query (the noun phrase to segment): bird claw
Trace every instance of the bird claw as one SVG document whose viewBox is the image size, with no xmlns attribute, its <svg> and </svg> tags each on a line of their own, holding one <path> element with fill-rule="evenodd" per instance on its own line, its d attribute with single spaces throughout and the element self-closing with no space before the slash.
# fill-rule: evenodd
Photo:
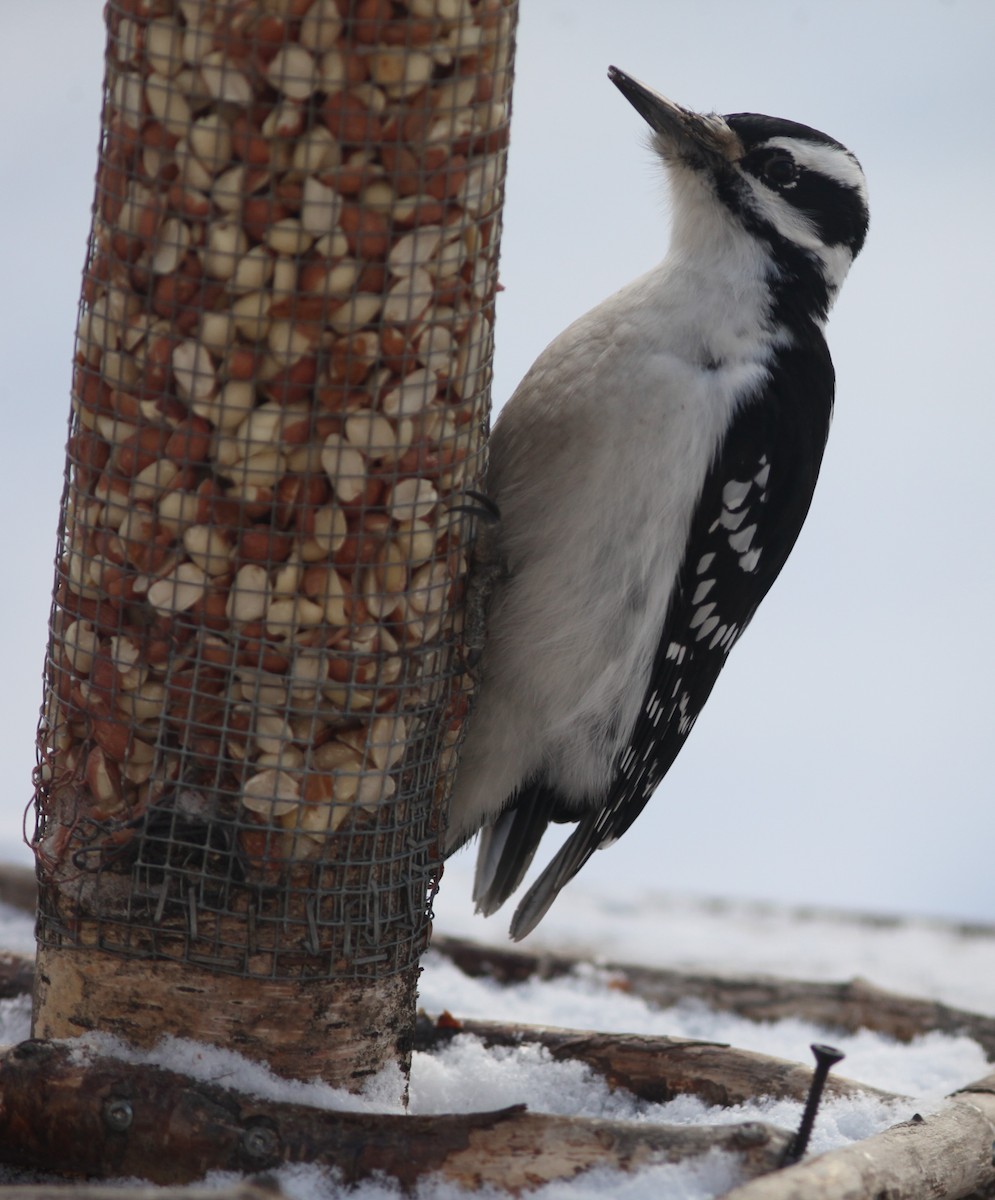
<svg viewBox="0 0 995 1200">
<path fill-rule="evenodd" d="M 487 616 L 491 598 L 495 585 L 506 572 L 501 558 L 497 533 L 500 522 L 500 513 L 495 503 L 483 494 L 469 491 L 465 493 L 480 502 L 480 508 L 467 509 L 483 519 L 475 542 L 467 583 L 464 609 L 463 650 L 464 663 L 472 678 L 478 682 L 478 670 L 487 636 Z"/>
<path fill-rule="evenodd" d="M 496 503 L 489 497 L 479 491 L 467 489 L 463 493 L 477 502 L 476 504 L 456 504 L 450 505 L 448 511 L 466 513 L 474 516 L 486 524 L 491 526 L 499 524 L 501 518 L 500 511 Z"/>
</svg>

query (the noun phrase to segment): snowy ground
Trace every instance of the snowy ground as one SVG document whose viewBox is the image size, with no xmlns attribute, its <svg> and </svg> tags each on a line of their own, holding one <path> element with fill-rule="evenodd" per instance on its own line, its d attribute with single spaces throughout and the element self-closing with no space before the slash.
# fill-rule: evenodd
<svg viewBox="0 0 995 1200">
<path fill-rule="evenodd" d="M 591 954 L 597 959 L 732 973 L 765 973 L 812 979 L 838 980 L 860 975 L 882 986 L 995 1016 L 995 937 L 991 930 L 964 930 L 937 922 L 878 919 L 659 895 L 613 902 L 575 885 L 558 903 L 525 948 Z M 421 980 L 421 1004 L 428 1012 L 595 1029 L 705 1038 L 808 1063 L 812 1041 L 831 1041 L 848 1055 L 840 1073 L 912 1099 L 894 1106 L 870 1100 L 841 1100 L 823 1105 L 811 1149 L 816 1153 L 861 1138 L 937 1104 L 948 1093 L 990 1071 L 981 1048 L 969 1038 L 930 1034 L 906 1046 L 869 1032 L 846 1035 L 794 1019 L 761 1024 L 687 1004 L 662 1011 L 609 987 L 607 973 L 595 967 L 565 978 L 506 987 L 465 977 L 443 956 L 429 953 Z M 733 1110 L 711 1109 L 691 1097 L 656 1106 L 610 1089 L 584 1066 L 571 1062 L 554 1063 L 536 1047 L 487 1050 L 474 1038 L 459 1037 L 441 1053 L 414 1055 L 410 1110 L 422 1113 L 487 1109 L 524 1101 L 536 1111 L 648 1122 L 724 1122 L 757 1118 L 794 1129 L 800 1116 L 799 1104 L 765 1100 Z M 572 1182 L 539 1189 L 536 1200 L 613 1196 L 630 1200 L 711 1197 L 737 1183 L 736 1160 L 715 1152 L 689 1165 L 652 1167 L 628 1178 L 594 1173 Z M 274 1097 L 335 1106 L 344 1101 L 326 1088 L 275 1081 L 253 1065 L 237 1066 L 222 1052 L 175 1045 L 161 1049 L 155 1060 Z M 469 858 L 453 862 L 436 905 L 437 931 L 506 945 L 502 916 L 485 922 L 473 916 L 468 898 Z M 396 1195 L 386 1184 L 367 1184 L 349 1192 L 315 1169 L 292 1168 L 279 1173 L 285 1191 L 301 1200 L 328 1200 L 345 1195 L 366 1200 Z M 0 911 L 0 946 L 31 953 L 31 920 L 11 910 Z M 0 1002 L 0 1039 L 13 1042 L 29 1035 L 29 1006 L 23 1001 Z M 362 1103 L 378 1111 L 396 1110 L 397 1080 L 388 1074 Z M 419 1200 L 449 1200 L 461 1194 L 450 1185 L 429 1181 L 418 1190 Z"/>
</svg>

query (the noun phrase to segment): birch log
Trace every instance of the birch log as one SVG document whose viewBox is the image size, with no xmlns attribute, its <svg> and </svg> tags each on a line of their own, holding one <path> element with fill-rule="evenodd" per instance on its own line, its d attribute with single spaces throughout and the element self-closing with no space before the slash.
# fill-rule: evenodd
<svg viewBox="0 0 995 1200">
<path fill-rule="evenodd" d="M 296 1161 L 338 1168 L 346 1185 L 382 1172 L 409 1189 L 433 1172 L 468 1189 L 492 1185 L 514 1194 L 552 1180 L 569 1179 L 592 1167 L 630 1170 L 646 1165 L 698 1156 L 714 1148 L 738 1153 L 748 1178 L 775 1168 L 791 1135 L 758 1122 L 716 1126 L 656 1126 L 528 1113 L 523 1106 L 460 1115 L 416 1116 L 330 1111 L 262 1100 L 148 1065 L 135 1065 L 111 1058 L 78 1056 L 70 1046 L 31 1040 L 11 1049 L 0 1061 L 0 1156 L 10 1165 L 96 1178 L 136 1176 L 169 1186 L 193 1181 L 212 1170 L 258 1172 Z"/>
</svg>

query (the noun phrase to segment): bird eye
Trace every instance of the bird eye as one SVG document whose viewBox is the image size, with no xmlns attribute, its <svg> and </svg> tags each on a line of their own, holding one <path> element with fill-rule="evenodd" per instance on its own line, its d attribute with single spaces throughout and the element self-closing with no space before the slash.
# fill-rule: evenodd
<svg viewBox="0 0 995 1200">
<path fill-rule="evenodd" d="M 799 173 L 799 169 L 795 161 L 789 153 L 778 153 L 770 156 L 763 166 L 761 176 L 763 182 L 773 187 L 783 187 L 796 181 Z"/>
</svg>

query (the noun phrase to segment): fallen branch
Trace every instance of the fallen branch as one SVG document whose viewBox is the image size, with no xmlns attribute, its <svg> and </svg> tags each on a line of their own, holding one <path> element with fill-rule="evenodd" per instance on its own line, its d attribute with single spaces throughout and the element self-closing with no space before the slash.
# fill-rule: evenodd
<svg viewBox="0 0 995 1200">
<path fill-rule="evenodd" d="M 222 1187 L 193 1186 L 187 1187 L 160 1187 L 138 1184 L 74 1184 L 70 1187 L 65 1182 L 20 1184 L 0 1187 L 0 1200 L 280 1200 L 286 1195 L 273 1177 L 264 1176 L 254 1179 L 241 1180 Z"/>
<path fill-rule="evenodd" d="M 992 1142 L 995 1131 L 995 1074 L 960 1091 L 936 1113 L 896 1125 L 884 1132 L 732 1189 L 721 1200 L 865 1200 L 869 1197 L 900 1197 L 904 1200 L 953 1200 L 990 1194 L 995 1182 L 995 1170 L 992 1163 Z"/>
<path fill-rule="evenodd" d="M 603 964 L 603 969 L 614 977 L 612 985 L 661 1009 L 692 999 L 714 1009 L 735 1013 L 755 1022 L 770 1021 L 791 1017 L 810 1021 L 823 1027 L 854 1032 L 865 1028 L 905 1041 L 931 1031 L 968 1035 L 978 1042 L 990 1057 L 995 1059 L 995 1019 L 939 1003 L 890 992 L 861 979 L 838 983 L 807 982 L 770 977 L 722 977 L 621 964 Z M 590 961 L 567 956 L 531 954 L 482 946 L 467 940 L 440 936 L 433 938 L 431 949 L 452 960 L 466 975 L 491 978 L 501 983 L 518 983 L 530 978 L 548 979 L 566 976 L 580 967 L 590 967 Z"/>
<path fill-rule="evenodd" d="M 732 1047 L 724 1043 L 678 1038 L 592 1032 L 539 1026 L 444 1018 L 436 1024 L 423 1015 L 416 1026 L 415 1045 L 416 1050 L 435 1051 L 462 1033 L 476 1036 L 489 1046 L 517 1046 L 527 1042 L 543 1046 L 555 1060 L 572 1059 L 580 1060 L 605 1077 L 611 1087 L 621 1087 L 650 1102 L 664 1102 L 682 1094 L 694 1094 L 709 1104 L 728 1107 L 764 1096 L 805 1101 L 813 1070 L 798 1063 Z M 872 1095 L 887 1101 L 901 1097 L 834 1075 L 827 1081 L 826 1096 Z"/>
<path fill-rule="evenodd" d="M 461 1115 L 412 1116 L 323 1111 L 302 1105 L 266 1101 L 148 1065 L 137 1066 L 104 1056 L 77 1062 L 72 1046 L 33 1040 L 11 1049 L 0 1061 L 0 1160 L 10 1165 L 99 1178 L 138 1176 L 163 1185 L 195 1181 L 211 1170 L 256 1172 L 297 1161 L 337 1168 L 347 1185 L 382 1171 L 408 1189 L 432 1172 L 468 1188 L 491 1184 L 513 1193 L 553 1180 L 568 1179 L 592 1167 L 629 1170 L 655 1162 L 682 1160 L 716 1148 L 740 1154 L 747 1178 L 775 1168 L 791 1135 L 758 1122 L 718 1126 L 659 1126 L 533 1114 L 520 1107 Z"/>
</svg>

